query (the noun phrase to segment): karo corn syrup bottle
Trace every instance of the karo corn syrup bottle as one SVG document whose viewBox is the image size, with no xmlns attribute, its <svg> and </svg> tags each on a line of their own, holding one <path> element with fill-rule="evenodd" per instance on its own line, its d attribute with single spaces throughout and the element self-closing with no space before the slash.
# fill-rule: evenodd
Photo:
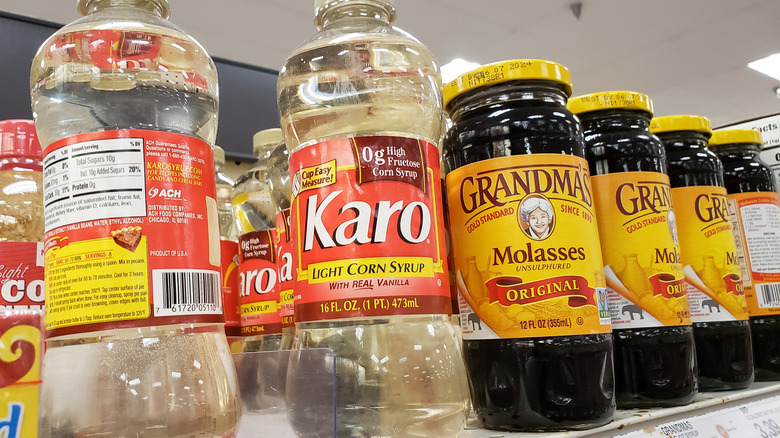
<svg viewBox="0 0 780 438">
<path fill-rule="evenodd" d="M 444 87 L 445 107 L 453 122 L 445 138 L 445 157 L 451 172 L 445 175 L 455 275 L 460 295 L 460 316 L 464 349 L 472 391 L 472 403 L 480 424 L 489 429 L 535 431 L 592 428 L 609 422 L 615 409 L 611 328 L 607 307 L 600 246 L 589 172 L 579 122 L 565 106 L 572 89 L 569 71 L 563 65 L 543 60 L 512 60 L 486 65 L 460 76 Z"/>
<path fill-rule="evenodd" d="M 761 134 L 756 130 L 715 130 L 707 146 L 719 157 L 723 164 L 725 185 L 728 195 L 728 204 L 737 250 L 737 259 L 742 271 L 753 342 L 753 351 L 755 363 L 755 381 L 780 380 L 780 232 L 780 205 L 771 169 L 759 156 L 763 144 Z"/>
<path fill-rule="evenodd" d="M 660 139 L 665 149 L 668 175 L 670 179 L 672 203 L 675 209 L 682 264 L 687 286 L 697 357 L 699 390 L 704 391 L 742 389 L 750 385 L 754 377 L 753 357 L 747 307 L 744 288 L 731 226 L 727 195 L 723 178 L 723 165 L 716 155 L 707 149 L 707 142 L 711 134 L 710 121 L 705 117 L 688 115 L 653 117 L 649 130 Z"/>
<path fill-rule="evenodd" d="M 217 130 L 218 84 L 215 64 L 199 43 L 167 20 L 170 8 L 167 0 L 79 0 L 78 8 L 83 17 L 61 28 L 40 47 L 31 66 L 31 96 L 36 128 L 43 148 L 47 336 L 41 387 L 39 437 L 110 436 L 224 437 L 235 433 L 240 415 L 236 376 L 225 335 L 220 282 L 220 243 L 212 146 Z"/>
<path fill-rule="evenodd" d="M 278 272 L 279 308 L 282 329 L 281 348 L 286 350 L 291 348 L 295 329 L 294 318 L 294 286 L 297 267 L 296 256 L 293 246 L 294 242 L 290 209 L 291 203 L 291 192 L 289 166 L 289 152 L 286 146 L 282 141 L 269 153 L 268 162 L 269 171 L 268 177 L 272 198 L 277 210 L 276 217 L 276 247 L 277 255 L 276 260 Z"/>
<path fill-rule="evenodd" d="M 653 112 L 651 99 L 644 94 L 628 91 L 615 91 L 578 96 L 569 100 L 568 107 L 579 117 L 583 127 L 586 154 L 591 170 L 595 207 L 604 262 L 604 272 L 608 290 L 608 299 L 615 342 L 616 396 L 618 408 L 683 405 L 692 401 L 697 393 L 697 368 L 687 292 L 680 253 L 675 211 L 672 206 L 663 145 L 648 129 Z"/>
<path fill-rule="evenodd" d="M 280 71 L 277 88 L 282 130 L 291 153 L 289 161 L 292 195 L 291 218 L 298 264 L 294 302 L 296 332 L 293 344 L 296 348 L 332 348 L 336 353 L 337 436 L 406 436 L 419 434 L 441 437 L 457 437 L 465 423 L 468 397 L 465 368 L 450 317 L 451 312 L 444 236 L 438 148 L 442 123 L 440 67 L 429 50 L 410 35 L 390 25 L 395 19 L 394 0 L 315 0 L 317 34 L 291 54 Z M 288 408 L 299 433 L 311 429 L 317 416 L 302 364 L 292 357 L 287 382 Z M 325 362 L 322 369 L 333 370 L 334 363 Z"/>
<path fill-rule="evenodd" d="M 279 288 L 277 260 L 276 213 L 277 208 L 273 199 L 269 177 L 270 170 L 269 155 L 274 148 L 282 142 L 282 133 L 278 127 L 258 131 L 253 137 L 253 152 L 257 159 L 256 163 L 239 177 L 234 187 L 231 201 L 238 230 L 239 280 L 239 308 L 241 333 L 244 351 L 269 351 L 281 349 L 282 326 L 279 305 Z"/>
<path fill-rule="evenodd" d="M 231 202 L 232 191 L 236 182 L 222 170 L 225 163 L 225 153 L 223 148 L 215 145 L 213 148 L 214 154 L 216 190 L 216 198 L 218 206 L 218 219 L 220 232 L 221 278 L 222 299 L 225 318 L 225 332 L 233 353 L 240 353 L 242 344 L 240 334 L 238 266 L 239 262 L 237 237 L 237 227 Z"/>
</svg>

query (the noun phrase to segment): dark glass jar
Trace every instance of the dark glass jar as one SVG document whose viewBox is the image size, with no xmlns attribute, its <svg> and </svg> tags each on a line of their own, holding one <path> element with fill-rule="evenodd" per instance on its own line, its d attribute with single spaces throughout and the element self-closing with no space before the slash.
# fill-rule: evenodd
<svg viewBox="0 0 780 438">
<path fill-rule="evenodd" d="M 653 118 L 649 129 L 662 141 L 665 149 L 673 204 L 677 212 L 681 253 L 688 289 L 697 355 L 699 390 L 706 391 L 741 389 L 750 385 L 754 379 L 753 357 L 747 309 L 740 269 L 736 259 L 736 250 L 727 207 L 727 194 L 723 179 L 723 166 L 719 158 L 706 147 L 712 132 L 709 120 L 702 116 L 680 115 Z"/>
<path fill-rule="evenodd" d="M 617 407 L 622 408 L 649 407 L 684 405 L 692 401 L 697 393 L 696 365 L 693 334 L 679 253 L 678 241 L 670 199 L 664 149 L 660 141 L 648 131 L 652 112 L 652 103 L 646 95 L 624 91 L 591 94 L 570 99 L 568 106 L 582 121 L 587 157 L 591 171 L 607 283 L 614 336 Z"/>
<path fill-rule="evenodd" d="M 615 409 L 612 348 L 612 339 L 606 307 L 588 306 L 569 308 L 561 298 L 532 302 L 511 295 L 513 290 L 522 290 L 520 270 L 523 284 L 556 284 L 568 275 L 582 273 L 589 289 L 589 299 L 594 301 L 597 290 L 604 294 L 597 229 L 593 221 L 557 213 L 564 203 L 588 210 L 591 199 L 581 129 L 575 117 L 564 107 L 571 90 L 568 71 L 560 64 L 538 60 L 517 60 L 487 65 L 459 77 L 444 88 L 445 107 L 453 122 L 444 139 L 444 158 L 451 233 L 453 244 L 453 268 L 462 298 L 460 311 L 464 350 L 469 375 L 473 407 L 482 426 L 490 429 L 538 431 L 592 428 L 609 422 Z M 545 263 L 529 255 L 564 247 L 556 258 L 571 257 L 568 270 L 551 263 L 543 273 L 529 270 Z M 588 333 L 560 327 L 555 335 L 540 332 L 539 324 L 558 324 L 556 313 L 585 323 Z M 544 185 L 545 175 L 558 175 L 560 181 L 569 181 L 571 186 Z M 568 253 L 562 242 L 577 240 L 576 235 L 585 243 Z M 518 286 L 499 299 L 501 282 Z M 477 192 L 467 193 L 475 180 L 479 186 Z"/>
<path fill-rule="evenodd" d="M 755 366 L 755 381 L 780 380 L 780 280 L 780 237 L 775 237 L 777 233 L 763 233 L 764 237 L 756 239 L 756 235 L 761 233 L 758 227 L 776 230 L 780 223 L 780 207 L 771 169 L 759 156 L 763 143 L 759 132 L 752 130 L 734 130 L 714 131 L 708 147 L 723 161 L 725 186 L 729 196 L 730 208 L 739 257 L 742 261 L 743 273 L 752 334 Z M 763 267 L 761 273 L 752 272 L 750 267 L 760 256 Z M 751 205 L 753 217 L 761 217 L 760 224 L 742 212 L 745 205 Z M 747 239 L 744 230 L 745 223 L 751 223 L 753 238 Z M 773 248 L 767 252 L 761 248 Z"/>
</svg>

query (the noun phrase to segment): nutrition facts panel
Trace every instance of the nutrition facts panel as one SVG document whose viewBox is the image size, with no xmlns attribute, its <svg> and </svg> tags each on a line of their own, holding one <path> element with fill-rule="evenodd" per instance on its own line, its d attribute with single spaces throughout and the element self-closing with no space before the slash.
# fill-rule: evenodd
<svg viewBox="0 0 780 438">
<path fill-rule="evenodd" d="M 146 216 L 146 209 L 143 138 L 114 138 L 76 143 L 59 148 L 46 156 L 44 160 L 44 180 L 45 231 L 49 231 L 57 227 L 92 220 L 120 217 Z"/>
</svg>

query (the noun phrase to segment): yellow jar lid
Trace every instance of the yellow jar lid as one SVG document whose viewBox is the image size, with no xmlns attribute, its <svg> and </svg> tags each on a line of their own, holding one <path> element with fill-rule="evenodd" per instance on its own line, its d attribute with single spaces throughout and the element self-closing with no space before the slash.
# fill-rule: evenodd
<svg viewBox="0 0 780 438">
<path fill-rule="evenodd" d="M 576 114 L 580 114 L 588 112 L 609 109 L 641 110 L 648 112 L 652 117 L 653 111 L 653 107 L 651 99 L 646 95 L 641 93 L 630 91 L 606 91 L 573 97 L 568 100 L 567 106 L 570 111 Z"/>
<path fill-rule="evenodd" d="M 668 132 L 683 131 L 692 131 L 707 134 L 712 134 L 711 123 L 709 119 L 703 116 L 689 115 L 674 115 L 670 116 L 663 116 L 652 118 L 649 128 L 651 132 L 655 134 Z"/>
<path fill-rule="evenodd" d="M 517 59 L 488 64 L 461 75 L 443 87 L 444 108 L 456 97 L 468 91 L 484 86 L 492 85 L 515 80 L 549 80 L 563 84 L 567 95 L 570 96 L 572 91 L 571 79 L 569 70 L 561 64 L 550 61 L 531 59 Z"/>
<path fill-rule="evenodd" d="M 735 144 L 746 143 L 757 144 L 763 147 L 763 142 L 761 134 L 757 131 L 750 129 L 730 129 L 726 130 L 714 131 L 709 141 L 708 145 L 709 147 L 728 144 Z"/>
</svg>

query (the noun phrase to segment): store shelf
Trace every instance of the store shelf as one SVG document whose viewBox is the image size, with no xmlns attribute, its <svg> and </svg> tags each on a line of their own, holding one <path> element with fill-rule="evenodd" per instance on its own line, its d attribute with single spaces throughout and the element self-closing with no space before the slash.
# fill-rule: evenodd
<svg viewBox="0 0 780 438">
<path fill-rule="evenodd" d="M 683 407 L 635 410 L 619 410 L 611 423 L 602 427 L 586 431 L 549 433 L 510 433 L 467 428 L 460 437 L 465 438 L 574 438 L 578 437 L 599 438 L 636 438 L 653 437 L 676 438 L 721 438 L 780 437 L 780 382 L 756 382 L 747 390 L 719 392 L 700 393 L 692 404 Z"/>
</svg>

